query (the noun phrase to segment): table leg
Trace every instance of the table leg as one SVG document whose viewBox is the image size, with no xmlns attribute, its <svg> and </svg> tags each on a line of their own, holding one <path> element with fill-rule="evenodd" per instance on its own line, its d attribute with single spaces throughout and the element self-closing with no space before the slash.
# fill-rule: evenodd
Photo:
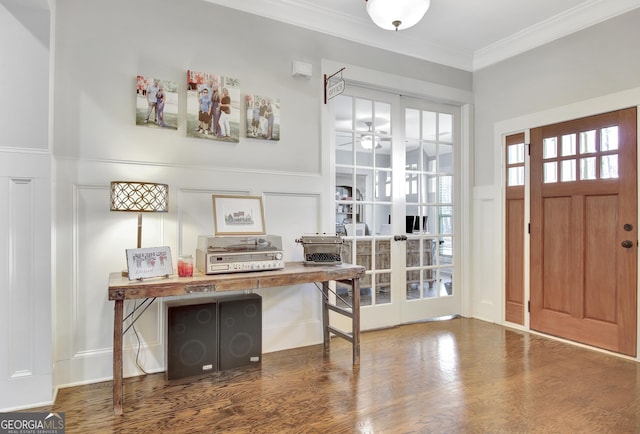
<svg viewBox="0 0 640 434">
<path fill-rule="evenodd" d="M 124 300 L 115 300 L 114 313 L 114 327 L 113 350 L 113 409 L 115 415 L 123 415 L 123 367 L 122 363 L 123 359 L 123 322 Z"/>
<path fill-rule="evenodd" d="M 322 282 L 322 310 L 323 332 L 323 348 L 325 352 L 329 351 L 330 347 L 329 317 L 329 306 L 328 308 L 329 300 L 329 282 Z"/>
<path fill-rule="evenodd" d="M 353 365 L 360 365 L 360 279 L 355 277 L 352 281 L 352 291 L 353 297 L 352 316 L 353 356 Z"/>
</svg>

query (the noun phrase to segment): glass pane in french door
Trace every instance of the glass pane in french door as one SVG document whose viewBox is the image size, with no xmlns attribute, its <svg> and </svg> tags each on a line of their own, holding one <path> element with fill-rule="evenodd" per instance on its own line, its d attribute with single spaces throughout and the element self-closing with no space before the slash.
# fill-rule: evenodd
<svg viewBox="0 0 640 434">
<path fill-rule="evenodd" d="M 406 108 L 405 113 L 406 155 L 405 188 L 406 225 L 407 242 L 406 253 L 406 300 L 426 299 L 451 296 L 453 292 L 452 280 L 453 272 L 453 177 L 454 171 L 452 121 L 452 115 L 435 111 Z"/>
<path fill-rule="evenodd" d="M 354 263 L 365 267 L 366 273 L 360 282 L 361 291 L 361 306 L 383 305 L 391 303 L 390 225 L 392 184 L 391 155 L 391 107 L 389 103 L 366 98 L 341 95 L 335 98 L 335 186 L 335 220 L 336 234 L 342 236 L 344 241 L 342 258 L 344 263 Z M 337 284 L 338 305 L 350 305 L 352 297 L 347 285 Z"/>
</svg>

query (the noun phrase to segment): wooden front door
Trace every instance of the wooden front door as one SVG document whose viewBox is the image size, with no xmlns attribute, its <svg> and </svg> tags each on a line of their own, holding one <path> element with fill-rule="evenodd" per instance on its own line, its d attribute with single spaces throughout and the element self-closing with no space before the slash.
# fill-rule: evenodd
<svg viewBox="0 0 640 434">
<path fill-rule="evenodd" d="M 636 356 L 637 221 L 637 207 L 636 108 L 631 108 L 531 130 L 531 236 L 530 327 L 534 330 L 632 356 Z"/>
</svg>

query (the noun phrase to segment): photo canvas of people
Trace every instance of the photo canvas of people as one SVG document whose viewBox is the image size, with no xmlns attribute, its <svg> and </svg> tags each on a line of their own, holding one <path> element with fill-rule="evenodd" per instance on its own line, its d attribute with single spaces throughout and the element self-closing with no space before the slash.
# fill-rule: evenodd
<svg viewBox="0 0 640 434">
<path fill-rule="evenodd" d="M 245 137 L 279 141 L 280 137 L 280 103 L 279 99 L 271 98 L 258 95 L 245 95 L 247 126 Z"/>
<path fill-rule="evenodd" d="M 152 77 L 137 75 L 136 102 L 136 125 L 158 128 L 163 128 L 177 130 L 178 119 L 178 102 L 177 83 Z"/>
<path fill-rule="evenodd" d="M 219 75 L 188 70 L 187 75 L 187 136 L 212 139 L 214 140 L 239 143 L 240 131 L 240 88 L 238 79 L 223 76 Z"/>
</svg>

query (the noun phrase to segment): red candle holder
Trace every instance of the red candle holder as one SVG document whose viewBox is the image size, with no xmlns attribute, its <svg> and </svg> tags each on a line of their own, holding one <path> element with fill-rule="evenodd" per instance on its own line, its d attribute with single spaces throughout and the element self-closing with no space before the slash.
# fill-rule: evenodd
<svg viewBox="0 0 640 434">
<path fill-rule="evenodd" d="M 178 262 L 178 277 L 189 277 L 193 276 L 193 259 L 192 255 L 185 255 L 179 257 Z"/>
</svg>

